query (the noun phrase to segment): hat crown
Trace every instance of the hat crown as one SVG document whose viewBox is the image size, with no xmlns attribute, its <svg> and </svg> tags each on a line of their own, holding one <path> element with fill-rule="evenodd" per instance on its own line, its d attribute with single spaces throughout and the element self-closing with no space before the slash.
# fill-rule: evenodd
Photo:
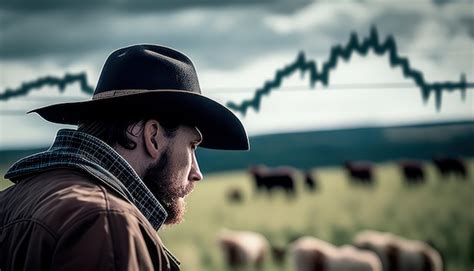
<svg viewBox="0 0 474 271">
<path fill-rule="evenodd" d="M 110 91 L 129 90 L 159 90 L 159 89 L 188 91 L 196 93 L 201 93 L 196 71 L 190 59 L 183 54 L 173 49 L 157 45 L 134 45 L 129 47 L 118 49 L 109 56 L 104 65 L 97 85 L 95 90 L 94 95 L 104 92 Z"/>
</svg>

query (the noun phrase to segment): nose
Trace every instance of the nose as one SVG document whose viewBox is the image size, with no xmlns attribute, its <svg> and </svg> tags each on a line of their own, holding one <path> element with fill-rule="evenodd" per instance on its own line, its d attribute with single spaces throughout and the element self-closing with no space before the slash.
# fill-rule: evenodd
<svg viewBox="0 0 474 271">
<path fill-rule="evenodd" d="M 189 177 L 190 181 L 199 181 L 203 179 L 203 176 L 201 172 L 198 164 L 197 159 L 195 154 L 193 154 L 193 158 L 190 175 Z"/>
</svg>

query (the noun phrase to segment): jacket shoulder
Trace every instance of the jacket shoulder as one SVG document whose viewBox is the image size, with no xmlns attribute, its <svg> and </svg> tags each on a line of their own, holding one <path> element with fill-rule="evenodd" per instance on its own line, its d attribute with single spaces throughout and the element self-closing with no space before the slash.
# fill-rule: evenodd
<svg viewBox="0 0 474 271">
<path fill-rule="evenodd" d="M 109 191 L 91 176 L 87 173 L 71 169 L 55 169 L 32 176 L 20 182 L 4 192 L 0 200 L 0 204 L 5 206 L 4 210 L 9 210 L 3 215 L 9 221 L 30 219 L 41 223 L 46 227 L 55 232 L 62 232 L 72 225 L 88 216 L 94 215 L 105 215 L 110 212 L 127 214 L 136 216 L 137 212 L 133 205 L 113 192 Z"/>
<path fill-rule="evenodd" d="M 41 255 L 50 255 L 52 269 L 75 270 L 80 266 L 85 270 L 97 269 L 136 270 L 170 270 L 171 262 L 158 236 L 151 226 L 134 205 L 108 190 L 92 177 L 85 173 L 79 171 L 66 169 L 58 169 L 39 174 L 22 181 L 1 194 L 0 203 L 0 214 L 5 210 L 9 210 L 5 217 L 11 222 L 20 221 L 27 221 L 7 229 L 11 246 L 19 246 L 18 240 L 26 240 L 20 236 L 30 235 L 31 239 L 24 242 L 35 244 L 41 248 L 29 257 L 34 261 L 45 258 Z M 31 229 L 37 229 L 39 224 L 53 235 L 53 240 L 41 230 L 32 235 Z"/>
</svg>

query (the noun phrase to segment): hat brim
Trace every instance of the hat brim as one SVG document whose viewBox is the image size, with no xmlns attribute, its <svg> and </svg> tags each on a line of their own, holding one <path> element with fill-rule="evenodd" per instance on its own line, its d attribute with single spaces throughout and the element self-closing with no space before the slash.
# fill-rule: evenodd
<svg viewBox="0 0 474 271">
<path fill-rule="evenodd" d="M 111 98 L 69 103 L 56 104 L 32 110 L 27 113 L 36 112 L 46 120 L 56 123 L 75 125 L 84 121 L 111 118 L 119 118 L 135 114 L 139 115 L 148 114 L 159 116 L 198 127 L 203 136 L 203 140 L 200 146 L 206 148 L 228 150 L 249 150 L 248 136 L 241 122 L 229 109 L 217 102 L 202 95 L 186 91 L 172 90 L 162 90 Z"/>
</svg>

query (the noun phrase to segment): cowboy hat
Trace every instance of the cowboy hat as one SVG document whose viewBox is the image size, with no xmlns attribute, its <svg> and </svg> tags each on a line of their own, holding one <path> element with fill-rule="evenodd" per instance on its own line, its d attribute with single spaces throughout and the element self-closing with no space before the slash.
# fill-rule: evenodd
<svg viewBox="0 0 474 271">
<path fill-rule="evenodd" d="M 134 45 L 129 47 L 118 49 L 109 56 L 104 65 L 97 85 L 91 100 L 79 102 L 56 104 L 32 110 L 48 121 L 56 123 L 77 125 L 84 121 L 112 118 L 116 119 L 121 117 L 133 115 L 144 116 L 153 116 L 196 126 L 202 132 L 203 140 L 200 146 L 205 148 L 231 150 L 249 150 L 248 138 L 245 129 L 239 119 L 227 108 L 215 101 L 202 95 L 195 69 L 190 59 L 183 54 L 173 49 L 156 45 Z"/>
</svg>

